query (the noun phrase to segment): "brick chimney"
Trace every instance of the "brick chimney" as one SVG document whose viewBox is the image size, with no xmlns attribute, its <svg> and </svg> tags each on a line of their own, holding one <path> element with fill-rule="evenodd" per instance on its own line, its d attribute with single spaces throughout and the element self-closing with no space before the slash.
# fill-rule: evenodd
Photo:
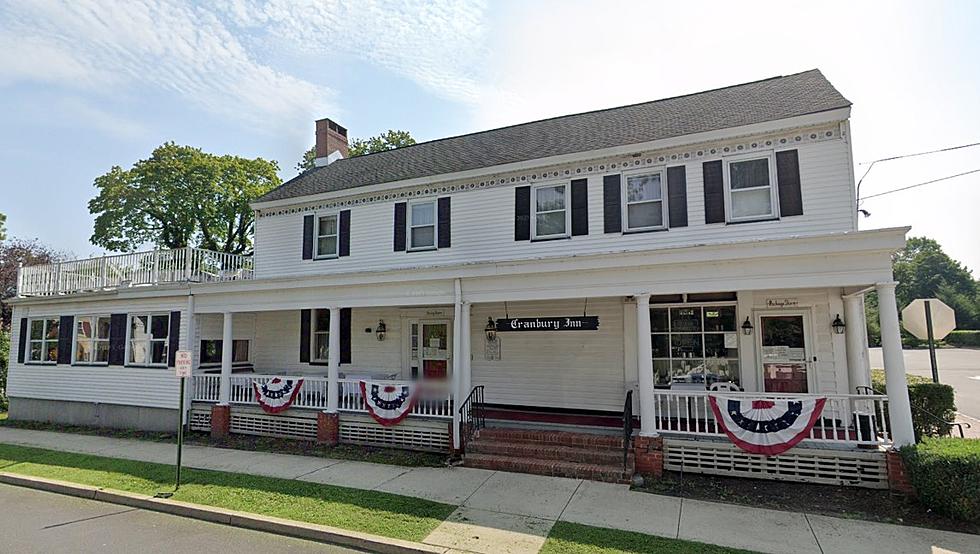
<svg viewBox="0 0 980 554">
<path fill-rule="evenodd" d="M 316 139 L 315 146 L 315 166 L 319 167 L 327 165 L 339 159 L 348 157 L 348 147 L 347 130 L 330 119 L 325 118 L 316 121 L 315 128 L 315 135 Z"/>
</svg>

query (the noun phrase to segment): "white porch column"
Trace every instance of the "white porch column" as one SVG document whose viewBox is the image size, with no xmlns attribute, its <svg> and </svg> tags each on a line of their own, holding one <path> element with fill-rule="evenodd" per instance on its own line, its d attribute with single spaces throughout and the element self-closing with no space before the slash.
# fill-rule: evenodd
<svg viewBox="0 0 980 554">
<path fill-rule="evenodd" d="M 651 330 L 649 304 L 650 294 L 637 294 L 635 298 L 637 314 L 637 339 L 636 343 L 638 378 L 638 387 L 641 425 L 640 436 L 657 436 L 655 423 L 653 367 Z"/>
<path fill-rule="evenodd" d="M 452 367 L 451 388 L 454 398 L 452 409 L 453 427 L 452 437 L 454 450 L 458 450 L 461 444 L 459 435 L 460 423 L 459 407 L 465 399 L 465 395 L 462 391 L 462 342 L 461 338 L 462 318 L 462 296 L 460 279 L 455 279 L 455 293 L 452 348 Z"/>
<path fill-rule="evenodd" d="M 865 387 L 870 386 L 870 368 L 865 311 L 864 294 L 860 293 L 853 295 L 843 295 L 845 326 L 846 356 L 849 386 L 848 393 L 854 395 L 857 391 L 857 387 Z"/>
<path fill-rule="evenodd" d="M 472 388 L 471 367 L 471 304 L 464 301 L 461 305 L 461 320 L 459 341 L 461 346 L 461 376 L 460 383 L 461 401 L 467 396 Z"/>
<path fill-rule="evenodd" d="M 889 402 L 889 414 L 893 440 L 896 447 L 914 444 L 914 435 L 903 354 L 895 292 L 896 282 L 876 284 L 876 288 L 878 296 L 881 337 L 886 378 L 886 390 Z"/>
<path fill-rule="evenodd" d="M 339 392 L 339 375 L 340 353 L 341 346 L 340 341 L 340 307 L 329 307 L 329 316 L 328 353 L 328 365 L 327 412 L 333 414 L 338 412 Z"/>
<path fill-rule="evenodd" d="M 230 312 L 223 312 L 223 324 L 222 347 L 221 370 L 219 384 L 219 405 L 229 405 L 230 401 L 230 380 L 232 373 L 233 349 L 233 314 Z"/>
</svg>

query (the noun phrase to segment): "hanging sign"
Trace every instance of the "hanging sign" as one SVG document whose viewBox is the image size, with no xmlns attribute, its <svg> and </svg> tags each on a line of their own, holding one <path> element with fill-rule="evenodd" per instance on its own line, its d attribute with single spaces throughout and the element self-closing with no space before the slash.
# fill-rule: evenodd
<svg viewBox="0 0 980 554">
<path fill-rule="evenodd" d="M 599 326 L 599 316 L 560 316 L 555 317 L 513 318 L 502 318 L 496 320 L 496 332 L 525 331 L 596 331 Z"/>
<path fill-rule="evenodd" d="M 278 413 L 284 411 L 290 407 L 295 400 L 303 383 L 303 379 L 289 379 L 276 377 L 268 382 L 261 385 L 255 382 L 252 383 L 254 389 L 256 401 L 265 412 L 272 414 Z"/>
<path fill-rule="evenodd" d="M 800 400 L 791 400 L 755 399 L 742 396 L 729 396 L 717 394 L 709 394 L 709 400 L 711 408 L 720 427 L 734 444 L 746 452 L 768 456 L 775 456 L 792 448 L 802 440 L 807 437 L 821 414 L 826 402 L 826 397 L 811 397 Z"/>
</svg>

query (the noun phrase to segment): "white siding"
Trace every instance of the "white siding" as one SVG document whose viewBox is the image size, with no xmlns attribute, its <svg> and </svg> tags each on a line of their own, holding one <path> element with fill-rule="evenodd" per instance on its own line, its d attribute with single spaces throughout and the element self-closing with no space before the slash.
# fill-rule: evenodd
<svg viewBox="0 0 980 554">
<path fill-rule="evenodd" d="M 173 297 L 135 300 L 107 300 L 84 302 L 68 302 L 57 304 L 42 304 L 16 308 L 14 317 L 11 358 L 8 377 L 8 396 L 53 400 L 61 400 L 177 409 L 179 396 L 179 383 L 172 368 L 139 368 L 119 366 L 88 366 L 23 364 L 16 362 L 19 339 L 20 318 L 26 317 L 123 313 L 181 311 L 180 337 L 182 345 L 186 344 L 188 316 L 186 310 L 186 297 Z"/>
<path fill-rule="evenodd" d="M 485 385 L 485 399 L 489 403 L 545 407 L 621 411 L 625 395 L 623 334 L 624 306 L 622 299 L 589 299 L 587 314 L 600 316 L 599 331 L 535 332 L 507 332 L 498 334 L 501 345 L 501 360 L 486 361 L 484 327 L 488 317 L 504 317 L 504 306 L 500 304 L 479 304 L 472 307 L 472 385 Z M 510 317 L 563 316 L 583 314 L 585 299 L 574 301 L 531 302 L 509 303 L 508 309 Z"/>
<path fill-rule="evenodd" d="M 651 249 L 765 238 L 778 238 L 855 230 L 852 184 L 848 167 L 848 144 L 842 138 L 794 145 L 799 152 L 804 214 L 780 220 L 732 225 L 704 223 L 702 163 L 718 157 L 700 159 L 686 164 L 689 226 L 662 232 L 625 235 L 603 233 L 603 175 L 618 171 L 595 172 L 588 176 L 589 234 L 566 240 L 531 242 L 514 240 L 514 186 L 496 186 L 452 193 L 452 247 L 442 250 L 410 253 L 393 251 L 393 201 L 354 205 L 351 209 L 351 256 L 329 260 L 302 260 L 303 209 L 281 215 L 273 214 L 257 218 L 255 264 L 257 277 L 322 274 L 536 258 L 541 257 Z"/>
</svg>

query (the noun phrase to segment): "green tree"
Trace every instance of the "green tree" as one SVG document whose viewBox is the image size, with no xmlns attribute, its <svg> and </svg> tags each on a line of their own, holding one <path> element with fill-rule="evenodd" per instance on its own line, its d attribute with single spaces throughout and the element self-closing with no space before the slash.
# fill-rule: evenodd
<svg viewBox="0 0 980 554">
<path fill-rule="evenodd" d="M 148 242 L 163 248 L 177 248 L 195 246 L 228 253 L 245 254 L 251 252 L 254 215 L 248 203 L 281 184 L 276 162 L 259 158 L 249 159 L 236 156 L 211 154 L 194 147 L 177 145 L 171 142 L 157 147 L 148 159 L 138 161 L 129 170 L 116 166 L 95 180 L 99 195 L 89 202 L 89 210 L 96 218 L 91 243 L 113 251 L 131 251 Z"/>
<path fill-rule="evenodd" d="M 0 212 L 0 241 L 5 240 L 6 238 L 6 231 L 5 227 L 6 219 L 6 215 Z"/>
<path fill-rule="evenodd" d="M 399 148 L 416 144 L 415 140 L 408 131 L 396 130 L 389 130 L 380 135 L 362 139 L 354 139 L 349 146 L 348 157 L 354 157 Z M 312 147 L 304 153 L 300 162 L 296 164 L 296 169 L 301 172 L 306 171 L 315 167 L 315 147 Z"/>
</svg>

